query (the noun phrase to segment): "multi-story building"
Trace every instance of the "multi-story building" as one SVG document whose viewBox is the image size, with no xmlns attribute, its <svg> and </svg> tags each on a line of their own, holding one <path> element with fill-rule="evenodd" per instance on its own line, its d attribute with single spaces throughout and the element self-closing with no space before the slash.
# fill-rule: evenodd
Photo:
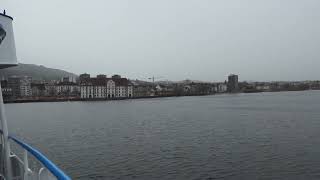
<svg viewBox="0 0 320 180">
<path fill-rule="evenodd" d="M 57 96 L 57 93 L 55 85 L 56 83 L 55 81 L 51 81 L 47 83 L 45 83 L 45 96 L 52 97 Z"/>
<path fill-rule="evenodd" d="M 121 76 L 117 75 L 111 76 L 113 77 L 108 79 L 106 75 L 99 75 L 95 78 L 90 78 L 90 75 L 86 74 L 82 75 L 80 75 L 80 95 L 81 99 L 102 99 L 123 98 L 128 98 L 133 97 L 133 87 L 129 80 L 125 78 L 121 78 Z"/>
<path fill-rule="evenodd" d="M 227 92 L 227 84 L 225 83 L 218 83 L 217 86 L 217 92 L 219 93 L 223 93 Z"/>
<path fill-rule="evenodd" d="M 127 97 L 132 98 L 130 97 L 134 97 L 134 92 L 133 88 L 134 90 L 133 85 L 129 80 L 127 88 Z"/>
<path fill-rule="evenodd" d="M 110 79 L 111 80 L 107 80 L 107 87 L 106 85 L 107 89 L 107 94 L 106 92 L 107 98 L 112 98 L 116 97 L 116 85 L 114 80 Z"/>
<path fill-rule="evenodd" d="M 115 96 L 118 97 L 124 98 L 125 97 L 132 97 L 132 88 L 133 90 L 131 83 L 125 78 L 117 78 L 119 79 L 114 79 L 116 90 L 115 92 Z"/>
<path fill-rule="evenodd" d="M 46 91 L 45 86 L 45 84 L 43 83 L 31 83 L 32 92 L 32 96 L 37 97 L 45 96 Z"/>
<path fill-rule="evenodd" d="M 132 86 L 134 87 L 134 97 L 145 97 L 150 96 L 152 95 L 153 85 L 149 85 L 144 84 L 140 85 L 136 85 Z"/>
<path fill-rule="evenodd" d="M 31 85 L 32 78 L 30 77 L 23 77 L 22 79 L 21 77 L 20 84 L 20 93 L 21 97 L 23 97 L 32 96 L 32 92 Z"/>
<path fill-rule="evenodd" d="M 17 76 L 12 76 L 8 78 L 8 88 L 9 86 L 12 90 L 12 95 L 15 97 L 19 97 L 20 95 L 20 78 Z"/>
<path fill-rule="evenodd" d="M 72 76 L 65 76 L 67 77 L 62 77 L 60 81 L 61 82 L 74 82 L 75 83 L 76 82 L 76 78 Z"/>
<path fill-rule="evenodd" d="M 80 97 L 83 99 L 93 99 L 97 98 L 101 99 L 102 98 L 106 98 L 107 90 L 107 88 L 106 83 L 107 85 L 106 78 L 107 80 L 106 76 L 102 76 L 100 74 L 97 78 L 81 78 L 80 76 Z M 90 77 L 90 75 L 88 76 Z"/>
<path fill-rule="evenodd" d="M 32 92 L 31 85 L 32 78 L 27 76 L 13 76 L 8 78 L 8 85 L 12 90 L 13 96 L 16 97 L 25 97 L 32 96 Z"/>
<path fill-rule="evenodd" d="M 56 84 L 55 85 L 55 91 L 58 96 L 79 96 L 80 94 L 80 87 L 77 83 L 65 81 L 61 82 L 60 82 Z"/>
<path fill-rule="evenodd" d="M 13 93 L 12 88 L 8 87 L 8 81 L 6 80 L 2 80 L 1 83 L 1 88 L 4 101 L 5 100 L 9 100 L 13 98 Z"/>
<path fill-rule="evenodd" d="M 81 74 L 79 77 L 80 84 L 81 83 L 87 81 L 90 79 L 90 74 L 84 73 L 85 74 Z"/>
<path fill-rule="evenodd" d="M 227 83 L 228 88 L 228 92 L 233 92 L 231 93 L 237 92 L 239 91 L 238 76 L 239 75 L 232 74 L 228 76 L 228 85 Z"/>
</svg>

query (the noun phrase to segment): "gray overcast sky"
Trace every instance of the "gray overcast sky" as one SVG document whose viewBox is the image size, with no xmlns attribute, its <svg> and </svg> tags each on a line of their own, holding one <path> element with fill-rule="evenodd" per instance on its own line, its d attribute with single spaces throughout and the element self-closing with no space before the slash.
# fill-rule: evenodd
<svg viewBox="0 0 320 180">
<path fill-rule="evenodd" d="M 93 74 L 102 73 L 109 75 L 116 73 L 132 78 L 146 79 L 152 75 L 163 76 L 167 79 L 173 80 L 192 79 L 214 81 L 223 81 L 229 73 L 235 73 L 240 75 L 240 80 L 308 80 L 320 79 L 320 0 L 314 0 L 89 0 L 22 0 L 5 0 L 0 3 L 6 8 L 8 14 L 14 16 L 15 20 L 14 24 L 17 52 L 20 62 L 39 64 L 54 68 L 64 69 L 78 74 L 85 72 Z"/>
</svg>

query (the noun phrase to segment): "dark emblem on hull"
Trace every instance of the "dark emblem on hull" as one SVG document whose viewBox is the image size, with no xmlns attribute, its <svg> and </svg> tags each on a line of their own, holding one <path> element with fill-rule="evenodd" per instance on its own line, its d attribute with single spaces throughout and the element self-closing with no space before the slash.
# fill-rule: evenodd
<svg viewBox="0 0 320 180">
<path fill-rule="evenodd" d="M 6 32 L 3 28 L 1 24 L 0 25 L 0 46 L 3 40 L 4 40 L 6 36 Z"/>
</svg>

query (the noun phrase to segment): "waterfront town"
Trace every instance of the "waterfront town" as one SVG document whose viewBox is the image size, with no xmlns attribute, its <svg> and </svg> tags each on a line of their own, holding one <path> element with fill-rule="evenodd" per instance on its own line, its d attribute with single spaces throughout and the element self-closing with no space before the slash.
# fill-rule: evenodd
<svg viewBox="0 0 320 180">
<path fill-rule="evenodd" d="M 209 95 L 228 93 L 249 93 L 266 92 L 289 91 L 316 90 L 320 90 L 320 81 L 281 82 L 238 82 L 238 75 L 230 74 L 225 81 L 212 83 L 213 82 L 203 82 L 187 80 L 179 82 L 160 81 L 154 82 L 156 81 L 151 82 L 135 80 L 130 80 L 119 75 L 108 76 L 103 74 L 92 77 L 88 74 L 80 74 L 79 78 L 69 77 L 62 77 L 61 80 L 42 81 L 38 80 L 33 80 L 32 77 L 24 76 L 11 76 L 1 82 L 2 91 L 5 102 L 61 101 L 102 100 L 116 100 L 134 98 L 170 97 L 171 96 L 186 96 Z"/>
</svg>

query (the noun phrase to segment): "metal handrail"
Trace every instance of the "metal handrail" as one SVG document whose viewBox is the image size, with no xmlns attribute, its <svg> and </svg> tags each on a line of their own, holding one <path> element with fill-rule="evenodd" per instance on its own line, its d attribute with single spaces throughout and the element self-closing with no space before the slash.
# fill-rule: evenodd
<svg viewBox="0 0 320 180">
<path fill-rule="evenodd" d="M 24 149 L 30 153 L 47 168 L 58 180 L 71 180 L 71 178 L 69 177 L 60 169 L 52 162 L 47 158 L 41 152 L 27 144 L 22 141 L 19 140 L 13 136 L 9 135 L 9 139 L 13 140 L 13 141 L 19 145 Z"/>
</svg>

